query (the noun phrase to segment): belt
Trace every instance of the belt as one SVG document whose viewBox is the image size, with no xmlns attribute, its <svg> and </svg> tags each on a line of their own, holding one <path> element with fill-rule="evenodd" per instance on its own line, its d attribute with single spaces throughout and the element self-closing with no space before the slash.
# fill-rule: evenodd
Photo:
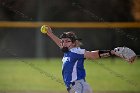
<svg viewBox="0 0 140 93">
<path fill-rule="evenodd" d="M 75 82 L 71 82 L 70 87 L 67 88 L 68 93 L 69 92 L 71 88 L 71 87 L 75 85 Z"/>
</svg>

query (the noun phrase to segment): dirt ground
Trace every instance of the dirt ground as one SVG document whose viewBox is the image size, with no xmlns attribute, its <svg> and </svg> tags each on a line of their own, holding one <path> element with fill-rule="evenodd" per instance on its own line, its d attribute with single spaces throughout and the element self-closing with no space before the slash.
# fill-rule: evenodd
<svg viewBox="0 0 140 93">
<path fill-rule="evenodd" d="M 25 91 L 21 92 L 20 90 L 20 92 L 16 91 L 17 92 L 12 92 L 0 91 L 0 93 L 69 93 L 67 91 L 65 92 L 47 92 L 49 91 L 45 92 L 38 92 L 34 91 L 36 92 L 30 91 Z M 140 92 L 122 92 L 124 91 L 120 92 L 114 92 L 116 91 L 112 92 L 114 91 L 110 92 L 109 91 L 103 92 L 104 91 L 100 92 L 92 92 L 95 93 L 140 93 Z"/>
</svg>

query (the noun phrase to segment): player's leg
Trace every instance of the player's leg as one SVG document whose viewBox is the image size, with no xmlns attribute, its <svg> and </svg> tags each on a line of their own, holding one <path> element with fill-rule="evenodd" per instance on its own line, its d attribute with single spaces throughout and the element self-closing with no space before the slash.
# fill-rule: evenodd
<svg viewBox="0 0 140 93">
<path fill-rule="evenodd" d="M 83 80 L 78 80 L 77 82 L 76 80 L 74 87 L 73 85 L 69 93 L 73 93 L 73 91 L 76 93 L 92 93 L 92 90 L 88 84 Z"/>
<path fill-rule="evenodd" d="M 87 82 L 83 82 L 84 88 L 84 92 L 82 93 L 92 93 L 92 89 L 91 88 Z"/>
</svg>

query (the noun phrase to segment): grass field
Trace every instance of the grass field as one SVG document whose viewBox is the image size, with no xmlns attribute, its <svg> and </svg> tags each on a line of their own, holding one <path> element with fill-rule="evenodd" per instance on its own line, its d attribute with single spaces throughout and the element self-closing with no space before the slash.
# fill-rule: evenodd
<svg viewBox="0 0 140 93">
<path fill-rule="evenodd" d="M 63 84 L 61 73 L 61 59 L 1 59 L 0 62 L 0 91 L 6 91 L 4 92 L 11 91 L 52 91 L 56 92 L 60 91 L 61 92 L 65 92 L 66 90 L 64 85 Z M 133 64 L 129 64 L 125 62 L 124 62 L 120 59 L 102 59 L 93 61 L 86 60 L 85 63 L 85 68 L 87 73 L 87 77 L 86 79 L 87 81 L 95 92 L 98 91 L 112 91 L 123 92 L 121 91 L 130 92 L 140 92 L 140 60 L 137 59 L 135 63 Z"/>
</svg>

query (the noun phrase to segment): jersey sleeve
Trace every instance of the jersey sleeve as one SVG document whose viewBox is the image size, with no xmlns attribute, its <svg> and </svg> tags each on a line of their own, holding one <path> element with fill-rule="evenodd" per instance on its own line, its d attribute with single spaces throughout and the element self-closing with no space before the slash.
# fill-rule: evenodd
<svg viewBox="0 0 140 93">
<path fill-rule="evenodd" d="M 70 51 L 74 53 L 74 57 L 77 59 L 85 58 L 84 57 L 85 49 L 78 48 L 73 50 L 72 51 Z"/>
</svg>

